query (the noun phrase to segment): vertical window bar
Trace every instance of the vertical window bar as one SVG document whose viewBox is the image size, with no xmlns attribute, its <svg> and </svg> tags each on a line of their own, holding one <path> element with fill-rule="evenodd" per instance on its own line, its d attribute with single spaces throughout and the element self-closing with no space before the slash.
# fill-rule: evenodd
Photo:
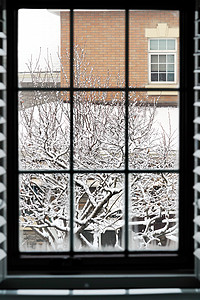
<svg viewBox="0 0 200 300">
<path fill-rule="evenodd" d="M 2 158 L 1 162 L 0 173 L 1 178 L 0 187 L 0 191 L 1 195 L 0 200 L 0 283 L 6 275 L 6 267 L 7 263 L 6 258 L 7 254 L 6 243 L 7 228 L 6 223 L 7 223 L 6 218 L 6 209 L 7 205 L 6 200 L 6 162 L 5 158 L 6 140 L 6 111 L 5 107 L 6 97 L 6 73 L 3 73 L 1 81 L 2 89 L 0 95 L 1 100 L 0 107 L 0 130 L 4 138 L 1 144 L 1 153 L 0 158 Z M 0 59 L 0 64 L 5 70 L 6 66 L 6 44 L 7 44 L 5 32 L 6 32 L 6 18 L 5 3 L 6 2 L 2 1 L 0 9 L 1 27 L 0 25 L 1 37 L 0 35 L 2 52 Z"/>
<path fill-rule="evenodd" d="M 128 192 L 128 142 L 128 119 L 129 99 L 129 49 L 129 11 L 127 8 L 125 18 L 125 211 L 124 215 L 125 221 L 125 253 L 128 254 L 128 250 L 129 230 L 129 217 L 128 210 L 129 206 L 128 199 L 129 201 Z"/>
<path fill-rule="evenodd" d="M 194 240 L 195 270 L 195 274 L 198 279 L 200 279 L 200 232 L 199 228 L 200 224 L 200 201 L 199 197 L 200 193 L 199 166 L 200 157 L 199 150 L 199 129 L 200 125 L 199 118 L 200 113 L 199 84 L 199 64 L 197 59 L 195 59 L 194 64 L 194 84 L 195 82 L 194 91 L 194 95 L 195 99 L 194 104 L 195 108 L 194 113 L 194 133 L 195 131 L 194 140 L 194 165 L 195 169 L 194 170 L 194 234 Z M 198 56 L 200 50 L 199 46 L 200 36 L 199 32 L 200 16 L 200 11 L 199 13 L 200 6 L 200 1 L 196 1 L 195 22 L 194 24 L 195 32 L 196 47 L 195 48 L 194 55 Z"/>
<path fill-rule="evenodd" d="M 73 199 L 74 195 L 74 189 L 73 176 L 74 178 L 73 169 L 73 95 L 74 75 L 74 12 L 72 8 L 70 11 L 70 248 L 71 254 L 73 254 L 74 246 L 74 235 L 73 237 L 74 232 L 73 228 L 74 226 L 74 203 Z"/>
</svg>

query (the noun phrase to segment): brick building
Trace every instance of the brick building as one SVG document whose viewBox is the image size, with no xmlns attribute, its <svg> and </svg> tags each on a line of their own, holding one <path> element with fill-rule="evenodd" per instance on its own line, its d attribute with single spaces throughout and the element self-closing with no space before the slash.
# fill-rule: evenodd
<svg viewBox="0 0 200 300">
<path fill-rule="evenodd" d="M 121 10 L 98 11 L 76 10 L 74 13 L 74 42 L 76 50 L 75 59 L 75 84 L 79 87 L 124 87 L 125 65 L 125 12 Z M 137 11 L 130 11 L 129 30 L 129 84 L 131 87 L 144 88 L 177 88 L 179 84 L 179 11 Z M 69 86 L 69 35 L 70 31 L 69 26 L 69 11 L 60 11 L 61 29 L 61 53 L 62 63 L 61 86 Z M 147 91 L 148 99 L 159 97 L 159 103 L 170 105 L 176 105 L 178 100 L 178 91 Z"/>
</svg>

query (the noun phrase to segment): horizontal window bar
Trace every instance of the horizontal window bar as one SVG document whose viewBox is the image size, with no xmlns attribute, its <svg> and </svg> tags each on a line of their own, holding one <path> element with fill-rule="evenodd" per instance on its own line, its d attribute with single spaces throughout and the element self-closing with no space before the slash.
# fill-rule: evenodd
<svg viewBox="0 0 200 300">
<path fill-rule="evenodd" d="M 141 169 L 117 170 L 118 169 L 112 170 L 106 170 L 102 169 L 98 170 L 70 170 L 62 169 L 60 170 L 19 170 L 18 173 L 21 174 L 32 174 L 39 173 L 37 174 L 52 173 L 80 173 L 84 174 L 85 173 L 87 174 L 92 173 L 179 173 L 179 169 Z"/>
<path fill-rule="evenodd" d="M 18 91 L 72 91 L 76 92 L 81 91 L 128 91 L 126 90 L 131 91 L 180 91 L 184 89 L 180 88 L 148 88 L 135 88 L 131 87 L 125 88 L 116 88 L 112 87 L 108 88 L 93 88 L 87 87 L 83 88 L 79 88 L 73 87 L 75 88 L 65 87 L 61 88 L 55 87 L 48 87 L 50 88 L 44 87 L 46 88 L 40 87 L 35 88 L 33 87 L 25 87 L 21 88 L 22 87 L 18 88 Z"/>
<path fill-rule="evenodd" d="M 154 3 L 147 1 L 143 1 L 133 2 L 133 4 L 130 3 L 127 9 L 127 5 L 126 5 L 122 2 L 109 3 L 108 1 L 97 2 L 93 1 L 83 1 L 82 3 L 78 2 L 70 2 L 66 3 L 65 1 L 59 0 L 55 1 L 51 0 L 48 1 L 48 6 L 46 1 L 42 2 L 43 1 L 33 1 L 35 2 L 21 0 L 14 2 L 12 5 L 14 9 L 20 9 L 21 7 L 29 9 L 31 8 L 33 9 L 37 8 L 52 9 L 58 9 L 77 10 L 113 10 L 134 10 L 138 9 L 143 10 L 151 9 L 162 10 L 169 10 L 167 11 L 180 10 L 183 6 L 184 8 L 184 2 L 179 3 L 175 1 L 170 1 L 169 5 L 169 1 L 165 3 L 161 2 L 157 3 L 158 2 Z"/>
<path fill-rule="evenodd" d="M 133 169 L 133 170 L 131 169 L 127 171 L 130 173 L 179 173 L 179 169 L 140 169 L 142 170 L 136 169 L 138 170 Z"/>
<path fill-rule="evenodd" d="M 24 259 L 35 258 L 41 257 L 47 259 L 52 259 L 52 255 L 55 259 L 57 258 L 61 258 L 65 259 L 70 258 L 72 255 L 74 259 L 87 258 L 104 258 L 108 257 L 121 258 L 127 257 L 127 256 L 131 258 L 138 257 L 155 257 L 161 255 L 163 256 L 161 257 L 176 257 L 178 252 L 179 251 L 171 251 L 173 250 L 165 251 L 160 250 L 148 251 L 144 251 L 122 250 L 124 251 L 117 252 L 111 251 L 107 252 L 97 251 L 93 251 L 85 252 L 81 251 L 75 252 L 76 251 L 63 252 L 47 252 L 49 253 L 43 252 L 20 252 L 20 256 Z"/>
</svg>

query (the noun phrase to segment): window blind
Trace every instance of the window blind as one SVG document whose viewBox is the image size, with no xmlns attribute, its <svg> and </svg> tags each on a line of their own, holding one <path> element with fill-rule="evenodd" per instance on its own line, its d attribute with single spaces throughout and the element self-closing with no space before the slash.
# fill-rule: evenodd
<svg viewBox="0 0 200 300">
<path fill-rule="evenodd" d="M 5 153 L 6 145 L 6 124 L 5 126 L 6 120 L 6 14 L 3 0 L 0 3 L 0 281 L 2 281 L 5 276 L 6 270 L 6 163 L 5 159 L 6 155 Z"/>
</svg>

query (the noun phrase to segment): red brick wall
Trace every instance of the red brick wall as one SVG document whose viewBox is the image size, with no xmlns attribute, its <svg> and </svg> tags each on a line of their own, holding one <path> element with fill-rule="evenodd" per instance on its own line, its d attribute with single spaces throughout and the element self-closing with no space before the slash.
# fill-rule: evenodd
<svg viewBox="0 0 200 300">
<path fill-rule="evenodd" d="M 130 53 L 130 66 L 129 64 L 130 72 L 130 85 L 134 87 L 144 87 L 144 85 L 148 84 L 148 38 L 145 37 L 145 28 L 156 28 L 158 23 L 167 23 L 169 27 L 179 27 L 179 21 L 178 12 L 170 11 L 130 11 L 130 45 L 129 49 Z"/>
<path fill-rule="evenodd" d="M 75 69 L 79 75 L 79 80 L 75 79 L 79 87 L 91 86 L 110 87 L 118 87 L 124 85 L 125 66 L 125 15 L 124 11 L 75 11 L 74 18 L 74 43 L 77 47 L 78 53 L 80 57 L 84 52 L 84 59 L 81 59 L 82 65 L 82 69 L 80 73 Z M 130 18 L 129 54 L 129 80 L 130 86 L 137 87 L 145 87 L 148 83 L 148 38 L 145 37 L 145 28 L 156 28 L 158 23 L 167 23 L 169 27 L 179 27 L 179 14 L 175 11 L 130 11 Z M 66 59 L 66 48 L 69 53 L 69 12 L 61 12 L 61 55 L 63 66 L 63 72 L 61 82 L 62 87 L 66 85 L 66 81 L 63 76 L 64 72 L 69 77 L 69 58 Z M 167 101 L 172 101 L 176 100 L 176 96 L 167 96 Z M 91 80 L 86 82 L 85 78 L 91 77 L 92 74 Z M 165 101 L 166 96 L 159 99 Z M 82 53 L 82 48 L 85 51 Z M 91 67 L 93 70 L 91 74 Z"/>
<path fill-rule="evenodd" d="M 69 65 L 70 67 L 69 60 L 69 56 L 70 46 L 69 48 L 70 42 L 70 16 L 69 12 L 62 12 L 60 13 L 61 31 L 61 58 L 63 70 L 61 72 L 61 86 L 69 86 L 70 79 L 69 76 Z"/>
</svg>

